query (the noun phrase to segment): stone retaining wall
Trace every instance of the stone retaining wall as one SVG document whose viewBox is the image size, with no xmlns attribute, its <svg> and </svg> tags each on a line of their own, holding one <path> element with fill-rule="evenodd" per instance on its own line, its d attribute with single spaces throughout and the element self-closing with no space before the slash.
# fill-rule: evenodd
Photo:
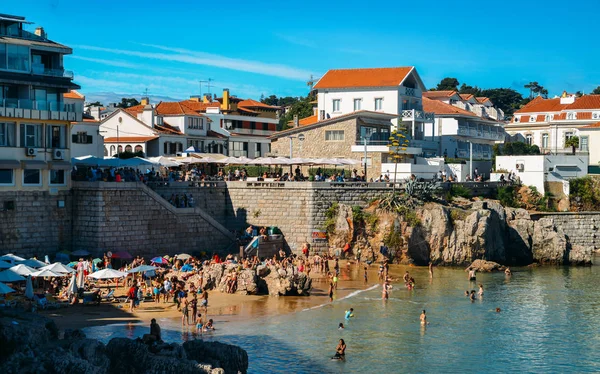
<svg viewBox="0 0 600 374">
<path fill-rule="evenodd" d="M 600 248 L 600 212 L 558 212 L 554 213 L 534 213 L 530 215 L 533 220 L 538 220 L 543 217 L 548 217 L 553 219 L 556 226 L 560 226 L 563 230 L 568 238 L 571 244 L 587 247 L 592 247 L 596 250 Z"/>
</svg>

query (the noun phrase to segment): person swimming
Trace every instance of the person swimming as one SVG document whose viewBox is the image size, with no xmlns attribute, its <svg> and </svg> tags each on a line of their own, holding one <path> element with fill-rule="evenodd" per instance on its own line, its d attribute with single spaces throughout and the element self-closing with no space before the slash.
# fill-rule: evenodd
<svg viewBox="0 0 600 374">
<path fill-rule="evenodd" d="M 510 276 L 512 275 L 512 273 L 509 267 L 508 266 L 505 270 L 505 275 Z"/>
<path fill-rule="evenodd" d="M 340 339 L 338 344 L 336 348 L 336 352 L 332 359 L 337 360 L 343 360 L 345 359 L 345 355 L 346 345 L 344 340 L 342 339 Z"/>
<path fill-rule="evenodd" d="M 497 307 L 496 310 L 495 308 L 496 313 L 500 313 L 501 311 L 501 309 Z"/>
<path fill-rule="evenodd" d="M 465 291 L 465 296 L 468 297 L 469 297 L 470 294 L 468 290 Z"/>
<path fill-rule="evenodd" d="M 348 320 L 353 317 L 354 317 L 353 310 L 353 308 L 349 308 L 351 309 L 345 311 L 345 319 Z"/>
<path fill-rule="evenodd" d="M 476 297 L 475 290 L 471 290 L 470 295 L 470 299 L 471 301 L 475 301 L 476 299 Z"/>
<path fill-rule="evenodd" d="M 423 324 L 423 326 L 427 324 L 426 310 L 422 310 L 422 312 L 420 316 L 420 322 L 422 326 Z"/>
<path fill-rule="evenodd" d="M 338 329 L 343 330 L 345 328 L 344 324 L 340 322 L 338 326 Z"/>
</svg>

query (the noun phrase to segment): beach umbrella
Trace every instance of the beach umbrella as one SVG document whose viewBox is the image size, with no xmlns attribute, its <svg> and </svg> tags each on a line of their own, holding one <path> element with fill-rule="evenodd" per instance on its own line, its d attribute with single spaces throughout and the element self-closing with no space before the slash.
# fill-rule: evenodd
<svg viewBox="0 0 600 374">
<path fill-rule="evenodd" d="M 147 265 L 141 265 L 139 266 L 134 268 L 127 271 L 127 273 L 131 274 L 134 273 L 146 272 L 150 271 L 154 271 L 159 268 L 158 267 Z"/>
<path fill-rule="evenodd" d="M 0 256 L 0 260 L 12 263 L 19 261 L 24 261 L 25 259 L 16 255 L 10 253 L 5 255 Z"/>
<path fill-rule="evenodd" d="M 10 270 L 20 275 L 27 276 L 37 271 L 37 270 L 23 264 L 19 264 L 14 266 L 10 268 Z"/>
<path fill-rule="evenodd" d="M 162 257 L 156 257 L 152 259 L 151 260 L 152 263 L 163 264 L 167 264 L 168 262 L 169 261 Z"/>
<path fill-rule="evenodd" d="M 76 284 L 78 289 L 79 288 L 83 288 L 85 285 L 85 276 L 83 271 L 81 271 L 77 273 Z"/>
<path fill-rule="evenodd" d="M 121 259 L 132 259 L 133 257 L 132 255 L 125 251 L 121 251 L 112 254 L 112 258 Z"/>
<path fill-rule="evenodd" d="M 103 261 L 103 260 L 99 258 L 96 258 L 91 261 L 95 264 L 96 264 Z"/>
<path fill-rule="evenodd" d="M 177 259 L 186 260 L 192 257 L 191 255 L 184 253 L 176 255 Z"/>
<path fill-rule="evenodd" d="M 82 250 L 78 250 L 71 253 L 72 256 L 87 256 L 91 254 L 88 251 L 84 250 L 80 249 Z"/>
<path fill-rule="evenodd" d="M 25 296 L 29 299 L 33 299 L 34 295 L 33 287 L 32 282 L 32 277 L 30 276 L 28 276 L 26 281 L 26 285 Z"/>
<path fill-rule="evenodd" d="M 26 279 L 19 274 L 9 269 L 8 269 L 1 272 L 0 273 L 0 282 L 6 282 L 10 283 L 11 282 L 23 281 Z"/>
<path fill-rule="evenodd" d="M 6 285 L 2 283 L 0 283 L 0 294 L 5 294 L 13 292 L 15 292 L 16 291 Z"/>
<path fill-rule="evenodd" d="M 291 165 L 291 159 L 284 157 L 276 157 L 274 160 L 274 164 L 281 165 Z"/>
<path fill-rule="evenodd" d="M 67 291 L 70 295 L 75 294 L 76 294 L 78 289 L 77 286 L 76 280 L 76 276 L 74 273 L 71 278 L 70 282 L 68 286 Z"/>
<path fill-rule="evenodd" d="M 5 261 L 0 261 L 0 269 L 7 269 L 12 267 L 13 266 L 12 264 Z"/>
<path fill-rule="evenodd" d="M 18 264 L 22 264 L 32 268 L 40 268 L 47 265 L 47 264 L 34 258 L 33 258 L 26 260 L 17 262 Z"/>
<path fill-rule="evenodd" d="M 49 270 L 56 273 L 73 273 L 76 271 L 58 262 L 56 262 L 56 263 L 42 267 L 40 270 Z"/>
<path fill-rule="evenodd" d="M 73 268 L 79 263 L 76 261 L 74 261 L 69 263 L 65 266 Z"/>
<path fill-rule="evenodd" d="M 48 269 L 42 269 L 36 272 L 35 272 L 30 275 L 32 277 L 40 277 L 44 278 L 53 277 L 60 277 L 68 275 L 65 273 L 57 273 L 52 271 Z"/>
<path fill-rule="evenodd" d="M 89 278 L 98 279 L 108 279 L 121 278 L 127 276 L 127 273 L 112 269 L 105 269 L 98 271 L 88 275 Z"/>
</svg>

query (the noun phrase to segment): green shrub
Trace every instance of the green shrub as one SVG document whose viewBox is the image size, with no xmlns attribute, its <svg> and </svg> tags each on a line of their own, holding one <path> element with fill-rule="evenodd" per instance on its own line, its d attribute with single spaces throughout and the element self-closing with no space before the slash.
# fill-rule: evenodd
<svg viewBox="0 0 600 374">
<path fill-rule="evenodd" d="M 333 233 L 335 231 L 335 227 L 338 213 L 339 209 L 339 204 L 335 201 L 325 212 L 325 216 L 326 218 L 323 227 L 329 234 Z"/>
<path fill-rule="evenodd" d="M 249 165 L 245 166 L 239 165 L 241 166 L 227 166 L 223 169 L 226 174 L 230 171 L 234 172 L 236 169 L 239 170 L 245 169 L 248 177 L 261 177 L 264 172 L 270 173 L 273 172 L 282 175 L 284 170 L 281 168 L 277 168 L 262 166 Z"/>
<path fill-rule="evenodd" d="M 571 202 L 576 204 L 580 209 L 587 210 L 599 210 L 600 206 L 600 184 L 597 178 L 594 178 L 588 175 L 584 177 L 572 179 L 569 181 L 570 185 L 570 198 Z"/>
<path fill-rule="evenodd" d="M 378 225 L 379 219 L 377 215 L 366 212 L 363 213 L 365 225 L 372 231 L 376 231 Z"/>
<path fill-rule="evenodd" d="M 520 206 L 517 201 L 516 190 L 513 186 L 502 186 L 498 187 L 497 194 L 497 198 L 503 206 L 516 208 Z"/>
<path fill-rule="evenodd" d="M 450 222 L 451 222 L 453 226 L 455 225 L 457 221 L 464 221 L 467 217 L 470 214 L 466 211 L 461 209 L 451 209 L 449 213 Z"/>
<path fill-rule="evenodd" d="M 352 206 L 352 214 L 353 222 L 358 223 L 362 223 L 364 219 L 364 217 L 363 212 L 361 207 L 357 205 L 353 205 L 355 206 Z"/>
<path fill-rule="evenodd" d="M 460 197 L 467 198 L 467 199 L 471 197 L 471 191 L 467 188 L 462 185 L 453 184 L 451 187 L 450 191 L 450 195 L 453 197 Z"/>
</svg>

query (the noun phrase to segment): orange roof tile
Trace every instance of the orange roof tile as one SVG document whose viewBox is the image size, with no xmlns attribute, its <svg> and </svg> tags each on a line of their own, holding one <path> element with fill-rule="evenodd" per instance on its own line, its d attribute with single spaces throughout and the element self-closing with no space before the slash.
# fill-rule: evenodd
<svg viewBox="0 0 600 374">
<path fill-rule="evenodd" d="M 70 90 L 69 92 L 63 94 L 63 98 L 76 99 L 85 100 L 85 96 L 74 90 Z"/>
<path fill-rule="evenodd" d="M 161 102 L 155 108 L 157 115 L 185 115 L 198 116 L 202 116 L 202 115 L 182 104 L 178 102 Z"/>
<path fill-rule="evenodd" d="M 460 94 L 458 95 L 462 98 L 460 99 L 467 101 L 472 99 L 473 97 L 474 99 L 474 95 L 470 94 Z"/>
<path fill-rule="evenodd" d="M 592 119 L 592 112 L 578 112 L 576 116 L 577 119 L 579 120 L 583 120 Z"/>
<path fill-rule="evenodd" d="M 156 130 L 163 133 L 180 135 L 184 135 L 178 128 L 174 127 L 163 121 L 162 125 L 155 124 L 154 127 Z"/>
<path fill-rule="evenodd" d="M 430 99 L 424 96 L 422 99 L 423 107 L 424 112 L 433 112 L 437 115 L 462 115 L 474 117 L 478 117 L 474 113 L 439 101 Z"/>
<path fill-rule="evenodd" d="M 375 68 L 353 69 L 341 69 L 329 70 L 317 83 L 313 88 L 315 89 L 338 88 L 365 87 L 392 87 L 399 86 L 407 76 L 415 67 L 394 67 L 392 68 Z"/>
<path fill-rule="evenodd" d="M 585 95 L 575 99 L 575 102 L 566 106 L 565 110 L 580 109 L 600 109 L 600 95 Z"/>
<path fill-rule="evenodd" d="M 541 115 L 537 115 L 536 122 L 544 122 L 545 120 L 545 115 L 539 114 Z"/>
<path fill-rule="evenodd" d="M 487 97 L 476 97 L 477 98 L 475 99 L 481 103 L 483 103 L 489 100 L 491 100 Z"/>
<path fill-rule="evenodd" d="M 110 137 L 104 138 L 104 142 L 107 143 L 116 143 L 137 142 L 145 142 L 159 138 L 156 136 L 141 136 L 137 137 Z"/>
<path fill-rule="evenodd" d="M 441 90 L 439 91 L 427 91 L 422 93 L 422 97 L 426 97 L 431 99 L 444 98 L 450 97 L 456 94 L 457 94 L 457 92 L 452 90 Z"/>
<path fill-rule="evenodd" d="M 205 112 L 207 108 L 211 107 L 220 107 L 220 103 L 216 101 L 205 103 L 199 101 L 191 100 L 186 100 L 178 102 L 182 105 L 190 109 L 191 110 L 198 112 Z"/>
<path fill-rule="evenodd" d="M 520 121 L 521 123 L 525 122 L 529 122 L 530 115 L 529 117 L 529 115 L 525 115 L 520 117 Z"/>
<path fill-rule="evenodd" d="M 516 111 L 515 113 L 521 113 L 544 112 L 557 112 L 563 110 L 568 104 L 560 104 L 560 98 L 546 99 L 539 96 L 531 101 L 522 108 Z"/>
<path fill-rule="evenodd" d="M 140 104 L 138 105 L 133 106 L 126 108 L 125 109 L 125 110 L 131 113 L 137 114 L 142 112 L 145 106 L 145 105 Z"/>
<path fill-rule="evenodd" d="M 600 128 L 600 122 L 599 122 L 585 126 L 584 126 L 579 129 L 594 128 Z"/>
<path fill-rule="evenodd" d="M 238 103 L 238 107 L 257 108 L 272 109 L 276 110 L 280 108 L 276 106 L 272 106 L 250 99 L 245 99 L 247 100 L 243 100 Z"/>
<path fill-rule="evenodd" d="M 305 126 L 313 124 L 317 122 L 318 122 L 318 115 L 315 114 L 315 115 L 304 118 L 299 120 L 299 125 L 301 126 Z"/>
</svg>

